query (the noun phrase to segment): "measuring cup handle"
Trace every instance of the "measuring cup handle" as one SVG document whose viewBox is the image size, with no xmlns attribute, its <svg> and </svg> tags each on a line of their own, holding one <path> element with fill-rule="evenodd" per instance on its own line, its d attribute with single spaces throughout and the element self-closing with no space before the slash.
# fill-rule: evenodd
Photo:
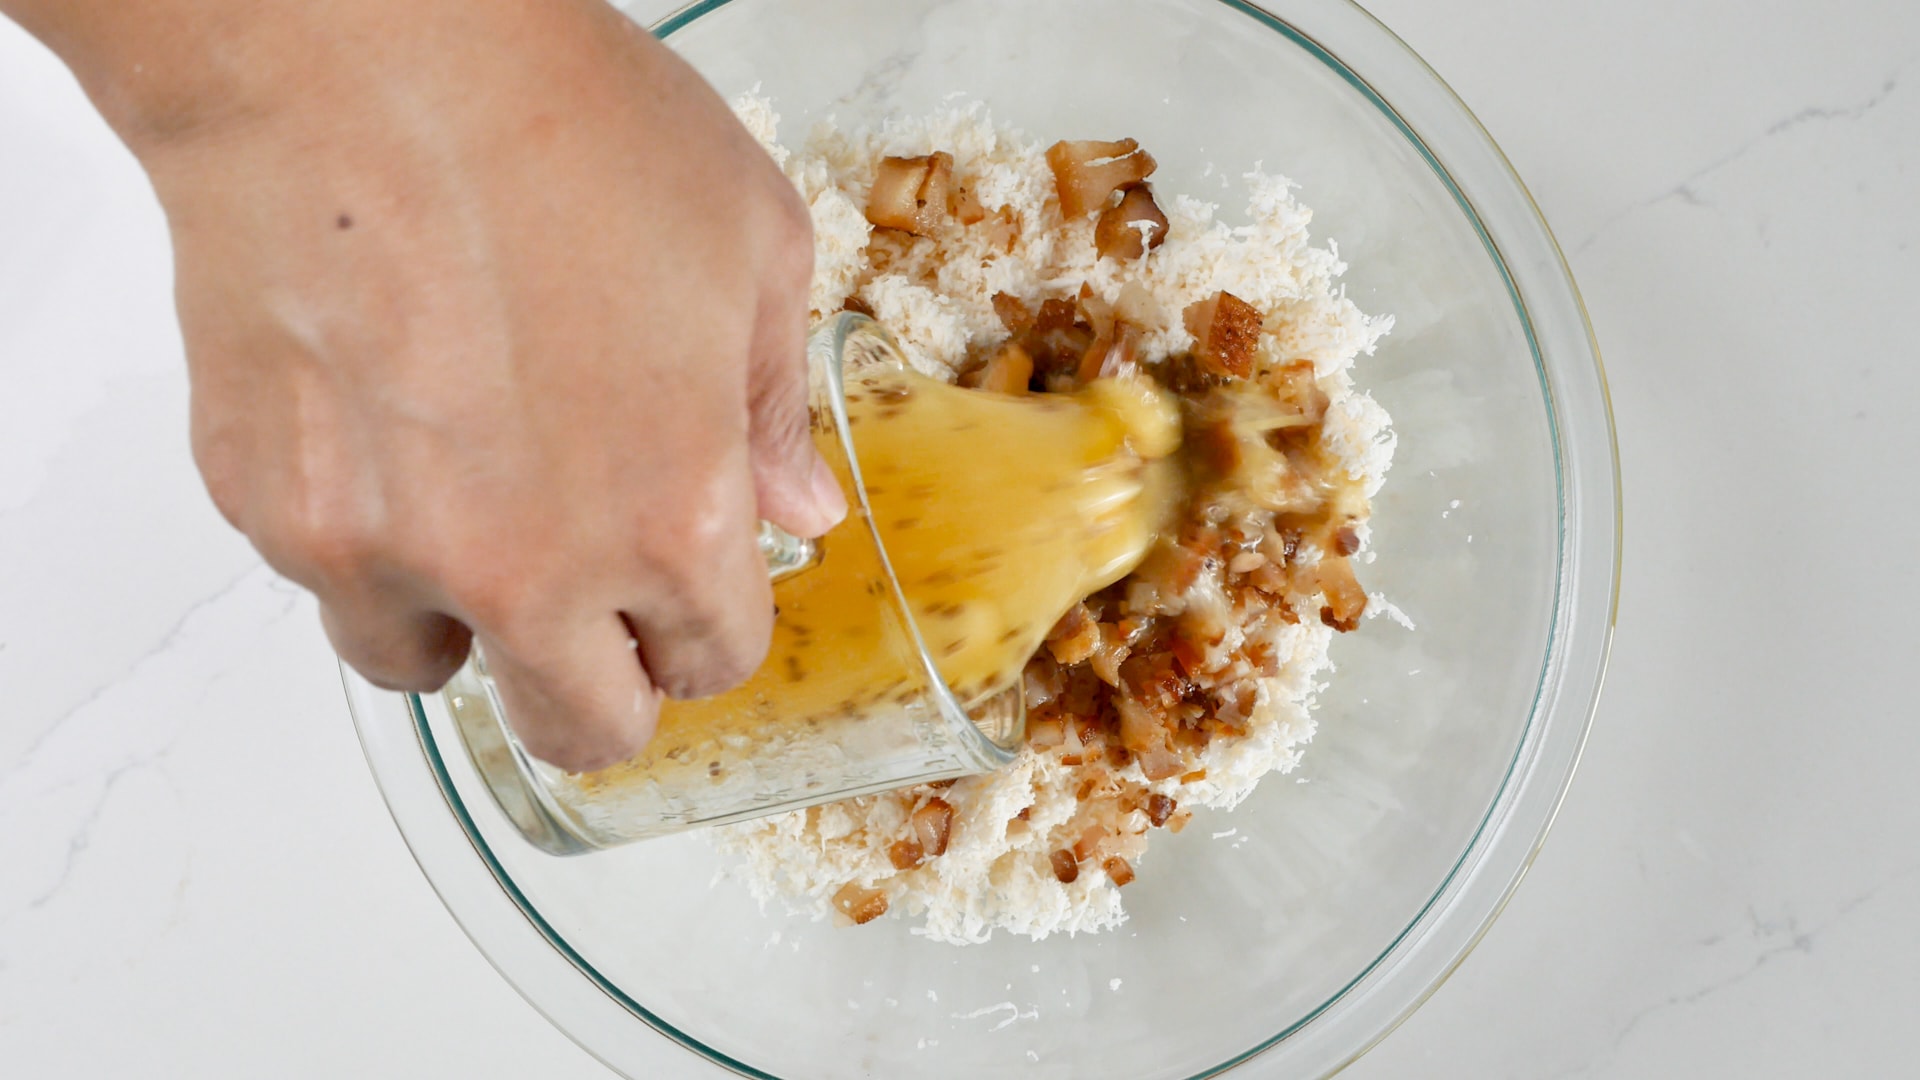
<svg viewBox="0 0 1920 1080">
<path fill-rule="evenodd" d="M 760 552 L 767 563 L 770 580 L 777 582 L 810 568 L 820 560 L 820 544 L 816 541 L 798 538 L 771 524 L 763 521 L 759 526 L 757 541 Z"/>
</svg>

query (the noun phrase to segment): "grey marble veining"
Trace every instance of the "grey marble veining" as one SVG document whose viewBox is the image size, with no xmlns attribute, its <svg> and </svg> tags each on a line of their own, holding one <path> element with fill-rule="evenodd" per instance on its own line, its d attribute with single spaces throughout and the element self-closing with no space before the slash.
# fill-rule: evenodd
<svg viewBox="0 0 1920 1080">
<path fill-rule="evenodd" d="M 1908 1075 L 1920 992 L 1920 805 L 1910 776 L 1920 745 L 1910 674 L 1920 593 L 1920 509 L 1910 495 L 1920 451 L 1920 371 L 1908 315 L 1919 292 L 1920 7 L 1883 0 L 1818 5 L 1695 0 L 1557 6 L 1514 0 L 1378 0 L 1370 7 L 1452 82 L 1507 150 L 1566 244 L 1610 366 L 1627 494 L 1626 562 L 1615 662 L 1585 761 L 1546 851 L 1483 944 L 1423 1009 L 1345 1075 L 1362 1080 L 1567 1080 Z M 58 67 L 16 29 L 0 22 L 0 695 L 0 1071 L 19 1076 L 597 1078 L 607 1074 L 516 997 L 453 926 L 405 853 L 362 763 L 310 600 L 267 571 L 206 505 L 186 454 L 184 396 L 163 223 L 137 172 Z M 709 1075 L 663 1042 L 662 1076 Z"/>
</svg>

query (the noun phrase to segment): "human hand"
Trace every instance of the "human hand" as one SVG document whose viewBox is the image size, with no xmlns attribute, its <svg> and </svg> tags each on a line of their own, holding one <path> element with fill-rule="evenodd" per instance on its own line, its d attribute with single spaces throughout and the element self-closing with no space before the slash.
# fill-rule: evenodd
<svg viewBox="0 0 1920 1080">
<path fill-rule="evenodd" d="M 757 668 L 768 643 L 773 601 L 754 538 L 757 517 L 816 536 L 845 514 L 845 500 L 808 438 L 803 350 L 812 249 L 806 211 L 783 177 L 705 84 L 666 49 L 599 1 L 345 3 L 239 8 L 200 72 L 154 96 L 155 79 L 83 78 L 145 164 L 168 215 L 176 252 L 178 306 L 190 361 L 194 452 L 216 506 L 279 570 L 318 595 L 327 632 L 343 658 L 380 686 L 437 689 L 479 641 L 527 749 L 565 769 L 599 768 L 630 756 L 651 735 L 660 693 L 693 697 L 725 690 Z"/>
</svg>

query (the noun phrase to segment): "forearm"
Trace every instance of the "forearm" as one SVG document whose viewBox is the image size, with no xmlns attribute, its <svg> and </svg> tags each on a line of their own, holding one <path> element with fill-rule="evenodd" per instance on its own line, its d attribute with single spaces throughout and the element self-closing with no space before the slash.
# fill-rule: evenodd
<svg viewBox="0 0 1920 1080">
<path fill-rule="evenodd" d="M 210 123 L 242 105 L 246 95 L 238 93 L 245 68 L 260 66 L 258 25 L 278 10 L 299 11 L 300 5 L 279 6 L 243 0 L 0 0 L 0 11 L 12 17 L 62 58 L 111 125 L 133 146 Z"/>
<path fill-rule="evenodd" d="M 480 39 L 526 39 L 565 9 L 597 0 L 335 0 L 296 4 L 246 0 L 0 0 L 0 12 L 11 17 L 63 58 L 106 119 L 137 153 L 193 135 L 243 123 L 303 95 L 330 94 L 348 97 L 365 88 L 365 72 L 418 72 L 439 64 L 457 64 L 462 45 Z"/>
</svg>

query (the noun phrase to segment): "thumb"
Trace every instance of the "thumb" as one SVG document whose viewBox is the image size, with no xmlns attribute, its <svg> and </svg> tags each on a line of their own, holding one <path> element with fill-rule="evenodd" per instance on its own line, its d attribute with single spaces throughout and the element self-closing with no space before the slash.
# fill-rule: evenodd
<svg viewBox="0 0 1920 1080">
<path fill-rule="evenodd" d="M 749 361 L 749 443 L 759 516 L 798 536 L 820 536 L 844 519 L 849 503 L 837 477 L 814 446 L 809 413 L 809 375 L 805 347 L 807 315 L 805 290 L 773 290 L 761 303 Z"/>
</svg>

